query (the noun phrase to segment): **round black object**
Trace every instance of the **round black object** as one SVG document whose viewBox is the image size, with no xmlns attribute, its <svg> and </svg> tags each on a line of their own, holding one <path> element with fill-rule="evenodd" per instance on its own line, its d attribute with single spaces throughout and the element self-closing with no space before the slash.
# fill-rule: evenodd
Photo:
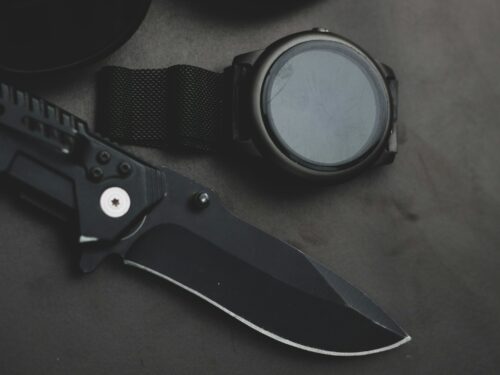
<svg viewBox="0 0 500 375">
<path fill-rule="evenodd" d="M 392 101 L 387 82 L 377 63 L 358 47 L 342 38 L 329 33 L 309 32 L 286 38 L 268 48 L 257 63 L 258 68 L 253 93 L 253 111 L 256 118 L 258 143 L 263 151 L 291 171 L 310 178 L 330 178 L 353 173 L 378 158 L 392 126 Z"/>
<path fill-rule="evenodd" d="M 0 7 L 0 43 L 2 50 L 0 57 L 0 71 L 14 73 L 38 73 L 54 71 L 69 68 L 96 60 L 112 52 L 127 40 L 135 32 L 147 13 L 151 0 L 2 0 Z"/>
</svg>

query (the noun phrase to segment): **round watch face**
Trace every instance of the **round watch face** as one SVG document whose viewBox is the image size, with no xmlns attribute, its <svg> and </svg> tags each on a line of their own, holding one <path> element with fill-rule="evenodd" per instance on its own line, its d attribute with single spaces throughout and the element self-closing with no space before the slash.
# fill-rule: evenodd
<svg viewBox="0 0 500 375">
<path fill-rule="evenodd" d="M 295 45 L 280 55 L 271 66 L 262 85 L 261 108 L 264 123 L 276 146 L 288 157 L 308 168 L 319 170 L 335 170 L 354 163 L 369 153 L 380 141 L 390 121 L 390 101 L 384 79 L 374 63 L 358 50 L 341 41 L 313 40 Z"/>
</svg>

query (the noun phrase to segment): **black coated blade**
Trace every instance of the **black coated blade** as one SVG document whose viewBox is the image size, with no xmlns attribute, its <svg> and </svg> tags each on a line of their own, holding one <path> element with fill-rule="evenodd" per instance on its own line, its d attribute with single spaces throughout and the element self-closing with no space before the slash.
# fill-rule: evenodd
<svg viewBox="0 0 500 375">
<path fill-rule="evenodd" d="M 200 187 L 188 180 L 168 178 L 171 182 L 171 195 L 150 216 L 125 256 L 125 263 L 148 271 L 181 287 L 214 305 L 255 330 L 284 343 L 306 350 L 323 354 L 348 356 L 372 354 L 394 348 L 410 340 L 409 336 L 390 318 L 361 292 L 326 268 L 297 249 L 245 223 L 231 215 L 214 200 L 208 208 L 201 210 L 191 209 L 186 200 Z"/>
</svg>

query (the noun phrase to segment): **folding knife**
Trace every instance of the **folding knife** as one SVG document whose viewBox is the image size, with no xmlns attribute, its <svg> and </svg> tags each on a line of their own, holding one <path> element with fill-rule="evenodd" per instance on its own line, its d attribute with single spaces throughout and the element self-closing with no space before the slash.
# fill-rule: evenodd
<svg viewBox="0 0 500 375">
<path fill-rule="evenodd" d="M 351 356 L 372 354 L 398 347 L 411 338 L 390 318 L 361 292 L 306 254 L 238 219 L 225 210 L 214 192 L 168 169 L 158 169 L 142 161 L 88 130 L 85 122 L 50 103 L 5 84 L 0 84 L 0 170 L 37 198 L 43 197 L 43 204 L 71 214 L 77 224 L 82 254 L 80 264 L 82 272 L 91 272 L 109 255 L 116 254 L 122 257 L 125 264 L 144 270 L 181 287 L 217 307 L 232 317 L 267 336 L 296 348 L 327 355 Z"/>
</svg>

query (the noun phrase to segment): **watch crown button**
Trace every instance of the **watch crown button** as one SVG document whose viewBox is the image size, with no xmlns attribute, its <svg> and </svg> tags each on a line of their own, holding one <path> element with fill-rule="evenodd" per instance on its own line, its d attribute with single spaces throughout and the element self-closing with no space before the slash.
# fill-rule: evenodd
<svg viewBox="0 0 500 375">
<path fill-rule="evenodd" d="M 323 33 L 328 33 L 330 32 L 329 29 L 322 27 L 317 27 L 313 28 L 313 31 Z"/>
</svg>

